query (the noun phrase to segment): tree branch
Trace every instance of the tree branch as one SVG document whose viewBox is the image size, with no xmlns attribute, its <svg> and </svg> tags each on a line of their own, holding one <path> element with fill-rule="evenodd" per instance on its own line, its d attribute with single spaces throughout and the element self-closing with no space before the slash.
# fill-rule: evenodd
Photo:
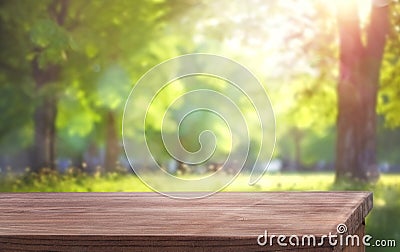
<svg viewBox="0 0 400 252">
<path fill-rule="evenodd" d="M 340 45 L 341 58 L 347 55 L 352 57 L 345 58 L 345 60 L 349 60 L 355 56 L 361 56 L 363 52 L 363 45 L 361 39 L 360 23 L 358 16 L 358 9 L 355 0 L 351 0 L 343 4 L 338 4 L 338 9 L 337 18 L 339 27 Z"/>
<path fill-rule="evenodd" d="M 357 67 L 364 54 L 365 49 L 363 45 L 361 40 L 361 36 L 360 23 L 358 15 L 358 9 L 355 0 L 350 0 L 345 2 L 340 0 L 337 9 L 337 18 L 339 31 L 340 45 L 340 55 L 341 79 L 347 79 L 351 71 L 354 71 Z"/>
<path fill-rule="evenodd" d="M 388 5 L 378 5 L 374 4 L 372 7 L 370 24 L 367 31 L 367 52 L 368 56 L 380 62 L 382 59 L 384 49 L 387 35 L 389 31 L 390 24 L 389 19 L 389 9 Z"/>
<path fill-rule="evenodd" d="M 55 0 L 49 5 L 48 10 L 48 11 L 53 18 L 57 23 L 58 25 L 63 26 L 67 14 L 68 0 Z"/>
</svg>

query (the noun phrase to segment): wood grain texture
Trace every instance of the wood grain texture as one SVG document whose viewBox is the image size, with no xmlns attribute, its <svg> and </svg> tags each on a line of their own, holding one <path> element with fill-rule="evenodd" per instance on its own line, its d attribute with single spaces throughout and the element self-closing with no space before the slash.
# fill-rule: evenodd
<svg viewBox="0 0 400 252">
<path fill-rule="evenodd" d="M 340 223 L 345 223 L 351 235 L 358 231 L 366 216 L 372 208 L 372 194 L 368 192 L 261 192 L 257 193 L 219 193 L 207 198 L 192 200 L 175 200 L 153 193 L 0 193 L 0 251 L 25 251 L 45 250 L 58 251 L 188 251 L 224 251 L 305 251 L 311 248 L 301 247 L 286 247 L 273 246 L 261 247 L 257 245 L 257 237 L 267 230 L 269 235 L 326 235 L 330 232 L 336 233 L 336 226 Z M 331 251 L 340 249 L 325 244 L 317 251 Z"/>
<path fill-rule="evenodd" d="M 365 252 L 365 246 L 344 246 L 342 249 L 343 252 Z M 358 235 L 358 237 L 363 237 L 365 234 L 365 225 L 363 224 L 361 224 L 354 234 Z M 361 244 L 361 241 L 360 242 Z"/>
</svg>

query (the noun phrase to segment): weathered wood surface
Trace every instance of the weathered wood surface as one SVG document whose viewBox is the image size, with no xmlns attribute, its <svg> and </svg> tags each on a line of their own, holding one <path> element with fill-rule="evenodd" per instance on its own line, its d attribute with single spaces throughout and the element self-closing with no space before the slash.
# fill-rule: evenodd
<svg viewBox="0 0 400 252">
<path fill-rule="evenodd" d="M 340 223 L 345 223 L 350 234 L 357 232 L 363 223 L 364 219 L 372 207 L 372 194 L 367 192 L 262 192 L 258 193 L 219 193 L 207 198 L 192 200 L 175 200 L 153 193 L 0 193 L 0 251 L 39 250 L 64 251 L 189 251 L 222 251 L 260 251 L 277 250 L 304 251 L 305 247 L 260 247 L 257 243 L 257 237 L 267 230 L 269 235 L 326 235 L 330 232 L 336 233 L 336 226 Z M 341 248 L 332 248 L 327 244 L 316 251 L 339 251 Z"/>
</svg>

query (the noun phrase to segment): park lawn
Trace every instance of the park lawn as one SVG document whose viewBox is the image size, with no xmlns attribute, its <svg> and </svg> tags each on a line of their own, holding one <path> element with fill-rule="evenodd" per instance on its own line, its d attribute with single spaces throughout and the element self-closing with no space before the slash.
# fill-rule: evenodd
<svg viewBox="0 0 400 252">
<path fill-rule="evenodd" d="M 367 251 L 398 251 L 400 244 L 400 174 L 383 174 L 377 183 L 368 185 L 334 184 L 334 173 L 277 173 L 267 174 L 254 186 L 248 186 L 248 177 L 245 175 L 238 176 L 230 185 L 223 189 L 223 191 L 328 191 L 359 190 L 372 191 L 374 194 L 374 208 L 367 218 L 366 222 L 367 226 L 366 232 L 374 237 L 374 239 L 392 239 L 396 240 L 397 248 L 379 248 L 373 247 L 367 248 Z M 152 191 L 148 187 L 141 182 L 139 178 L 130 174 L 119 174 L 115 173 L 104 175 L 88 175 L 83 173 L 79 174 L 68 173 L 62 175 L 50 172 L 46 174 L 38 174 L 19 176 L 8 175 L 0 177 L 0 192 L 141 192 Z M 218 179 L 214 182 L 218 184 Z M 162 184 L 163 180 L 158 182 Z"/>
</svg>

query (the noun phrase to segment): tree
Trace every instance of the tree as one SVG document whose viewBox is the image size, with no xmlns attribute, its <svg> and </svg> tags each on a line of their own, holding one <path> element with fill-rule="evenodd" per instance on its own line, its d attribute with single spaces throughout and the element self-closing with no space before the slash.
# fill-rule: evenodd
<svg viewBox="0 0 400 252">
<path fill-rule="evenodd" d="M 347 178 L 354 180 L 369 181 L 377 179 L 379 175 L 376 159 L 376 115 L 377 93 L 379 85 L 380 70 L 382 61 L 386 38 L 389 28 L 389 12 L 388 1 L 379 5 L 379 1 L 375 1 L 371 11 L 370 22 L 366 31 L 366 40 L 364 44 L 362 31 L 355 1 L 342 1 L 339 5 L 337 17 L 340 41 L 340 73 L 337 90 L 338 94 L 337 142 L 336 149 L 336 180 Z"/>
<path fill-rule="evenodd" d="M 46 29 L 46 32 L 51 33 L 51 28 L 56 29 L 56 34 L 61 36 L 55 40 L 49 40 L 48 43 L 41 43 L 39 36 L 33 48 L 35 55 L 31 61 L 32 67 L 32 73 L 37 93 L 43 92 L 42 99 L 39 100 L 34 113 L 34 138 L 32 158 L 32 168 L 36 171 L 44 167 L 54 169 L 55 165 L 55 143 L 56 133 L 55 122 L 57 114 L 57 96 L 53 93 L 47 92 L 48 90 L 43 91 L 46 87 L 59 81 L 61 68 L 60 64 L 50 57 L 46 60 L 47 54 L 51 53 L 65 54 L 65 50 L 67 46 L 63 32 L 59 27 L 63 26 L 67 15 L 68 1 L 65 0 L 54 1 L 48 5 L 47 13 L 50 18 L 49 22 L 40 26 L 37 31 L 40 35 L 41 29 Z M 46 34 L 48 36 L 53 34 Z"/>
<path fill-rule="evenodd" d="M 147 68 L 144 63 L 151 65 L 158 63 L 158 58 L 145 54 L 150 42 L 161 36 L 167 20 L 171 20 L 192 3 L 150 1 L 142 2 L 119 1 L 115 3 L 99 0 L 81 2 L 72 0 L 30 1 L 18 0 L 16 1 L 1 1 L 1 31 L 10 38 L 2 42 L 0 66 L 2 71 L 0 75 L 5 77 L 2 81 L 11 87 L 6 90 L 22 90 L 29 94 L 29 104 L 25 104 L 24 115 L 21 119 L 25 124 L 30 113 L 33 120 L 32 168 L 35 172 L 44 167 L 55 168 L 57 127 L 76 127 L 69 132 L 77 132 L 81 135 L 89 134 L 94 128 L 94 123 L 99 128 L 107 142 L 106 164 L 115 164 L 118 157 L 119 124 L 122 114 L 115 111 L 122 111 L 123 103 L 134 79 L 138 78 Z M 110 83 L 107 72 L 118 64 L 128 77 L 123 80 L 114 78 Z M 69 92 L 74 94 L 72 108 L 63 107 L 61 113 L 67 113 L 73 117 L 59 116 L 59 102 L 71 98 Z M 86 115 L 94 113 L 98 114 L 84 119 L 86 129 L 79 129 L 82 125 L 70 125 L 70 121 L 78 121 L 83 108 Z M 10 122 L 19 122 L 13 117 L 4 117 L 17 111 L 18 107 L 1 117 Z M 9 130 L 8 124 L 2 124 Z M 98 91 L 105 88 L 107 92 Z M 21 76 L 22 81 L 17 80 Z"/>
</svg>

